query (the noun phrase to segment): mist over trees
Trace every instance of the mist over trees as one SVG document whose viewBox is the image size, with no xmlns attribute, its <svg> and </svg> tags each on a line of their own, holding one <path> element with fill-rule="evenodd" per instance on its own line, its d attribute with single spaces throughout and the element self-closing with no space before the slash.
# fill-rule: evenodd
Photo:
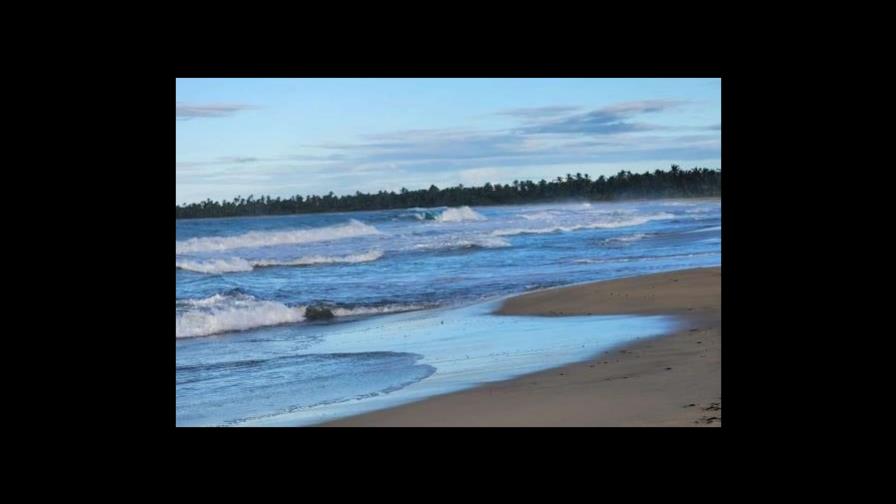
<svg viewBox="0 0 896 504">
<path fill-rule="evenodd" d="M 533 203 L 572 199 L 583 199 L 591 201 L 610 201 L 645 198 L 680 198 L 721 196 L 721 170 L 702 168 L 681 171 L 678 165 L 673 165 L 669 171 L 658 170 L 641 174 L 622 171 L 615 175 L 593 179 L 587 174 L 571 174 L 548 181 L 515 180 L 512 184 L 486 184 L 476 187 L 455 186 L 441 189 L 433 185 L 426 189 L 412 191 L 402 188 L 398 193 L 382 191 L 372 194 L 357 192 L 353 195 L 335 196 L 332 191 L 325 195 L 293 196 L 285 199 L 250 195 L 246 199 L 238 196 L 231 201 L 218 202 L 210 200 L 184 205 L 176 205 L 176 219 L 269 215 L 394 209 L 413 207 L 458 206 L 463 205 L 478 206 Z"/>
</svg>

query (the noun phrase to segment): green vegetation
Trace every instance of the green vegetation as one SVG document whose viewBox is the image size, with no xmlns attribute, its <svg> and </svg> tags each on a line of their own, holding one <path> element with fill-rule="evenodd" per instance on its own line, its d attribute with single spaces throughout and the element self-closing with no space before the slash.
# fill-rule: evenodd
<svg viewBox="0 0 896 504">
<path fill-rule="evenodd" d="M 551 181 L 517 181 L 504 185 L 487 183 L 480 187 L 465 187 L 461 185 L 440 189 L 433 185 L 428 189 L 412 191 L 402 188 L 399 193 L 382 191 L 375 194 L 357 193 L 338 197 L 331 192 L 323 196 L 295 196 L 285 199 L 263 196 L 256 199 L 251 195 L 247 198 L 236 197 L 231 201 L 214 202 L 210 200 L 176 207 L 176 219 L 219 217 L 294 214 L 303 213 L 375 210 L 415 207 L 455 206 L 466 205 L 477 206 L 532 203 L 572 199 L 585 199 L 595 201 L 607 201 L 642 198 L 676 198 L 721 196 L 721 171 L 702 168 L 683 170 L 673 164 L 670 171 L 657 170 L 640 174 L 623 171 L 614 176 L 591 179 L 588 174 L 567 174 L 566 178 L 559 177 Z"/>
</svg>

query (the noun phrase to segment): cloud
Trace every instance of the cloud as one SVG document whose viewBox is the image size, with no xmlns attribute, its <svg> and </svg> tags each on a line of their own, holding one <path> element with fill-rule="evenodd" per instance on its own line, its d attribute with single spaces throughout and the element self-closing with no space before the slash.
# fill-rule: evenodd
<svg viewBox="0 0 896 504">
<path fill-rule="evenodd" d="M 260 161 L 262 159 L 255 157 L 229 156 L 231 157 L 224 157 L 219 159 L 223 163 L 229 163 L 240 164 L 256 162 Z"/>
<path fill-rule="evenodd" d="M 391 190 L 404 186 L 454 185 L 458 183 L 472 185 L 525 173 L 538 177 L 541 170 L 562 171 L 566 165 L 574 172 L 577 167 L 628 164 L 717 160 L 721 158 L 720 124 L 701 126 L 678 126 L 666 120 L 664 127 L 639 122 L 642 115 L 660 113 L 676 108 L 687 102 L 667 100 L 644 100 L 619 103 L 584 113 L 582 107 L 558 106 L 505 110 L 496 113 L 517 119 L 520 124 L 515 128 L 484 130 L 470 128 L 405 130 L 363 135 L 356 141 L 296 146 L 308 150 L 301 154 L 254 156 L 244 153 L 202 161 L 193 160 L 177 163 L 178 178 L 198 185 L 211 179 L 215 184 L 268 183 L 278 191 L 323 192 L 344 188 L 345 192 Z"/>
<path fill-rule="evenodd" d="M 659 126 L 628 121 L 630 119 L 643 114 L 660 112 L 680 106 L 686 102 L 675 100 L 645 100 L 641 101 L 625 102 L 589 112 L 567 116 L 557 119 L 549 120 L 522 128 L 521 131 L 530 134 L 600 134 L 605 135 L 661 129 Z"/>
<path fill-rule="evenodd" d="M 498 112 L 495 114 L 509 116 L 524 120 L 535 120 L 547 118 L 552 118 L 581 110 L 581 106 L 541 106 L 543 107 L 522 108 L 510 109 Z"/>
<path fill-rule="evenodd" d="M 502 132 L 490 132 L 431 130 L 433 131 L 399 132 L 387 136 L 383 135 L 377 136 L 384 141 L 338 146 L 352 154 L 348 159 L 359 159 L 367 162 L 380 161 L 413 161 L 475 159 L 512 155 L 519 152 L 526 140 L 524 136 L 509 134 Z"/>
<path fill-rule="evenodd" d="M 243 104 L 206 104 L 202 105 L 196 104 L 188 104 L 181 102 L 176 102 L 176 120 L 187 120 L 195 118 L 225 117 L 230 116 L 240 111 L 253 108 L 253 107 Z"/>
<path fill-rule="evenodd" d="M 718 135 L 676 135 L 676 128 L 655 126 L 649 127 L 628 120 L 639 115 L 664 111 L 686 102 L 667 100 L 646 100 L 620 103 L 586 113 L 571 114 L 547 120 L 540 120 L 515 129 L 486 131 L 455 129 L 406 130 L 364 136 L 361 142 L 320 145 L 316 146 L 342 154 L 341 163 L 334 163 L 334 170 L 343 165 L 351 166 L 353 171 L 380 169 L 386 165 L 409 168 L 429 173 L 450 170 L 463 170 L 501 163 L 508 166 L 520 166 L 544 163 L 557 164 L 584 161 L 599 162 L 617 160 L 655 159 L 659 156 L 677 154 L 685 159 L 707 159 L 719 151 Z M 542 107 L 500 112 L 529 117 L 560 113 L 576 107 Z M 655 131 L 664 133 L 644 136 L 644 131 Z"/>
</svg>

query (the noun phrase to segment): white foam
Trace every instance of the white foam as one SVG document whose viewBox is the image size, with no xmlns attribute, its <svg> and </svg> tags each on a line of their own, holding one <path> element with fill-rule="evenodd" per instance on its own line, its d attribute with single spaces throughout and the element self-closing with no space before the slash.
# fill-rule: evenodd
<svg viewBox="0 0 896 504">
<path fill-rule="evenodd" d="M 492 232 L 492 236 L 510 236 L 522 234 L 544 234 L 560 232 L 567 232 L 585 229 L 594 229 L 613 228 L 631 226 L 643 224 L 653 220 L 673 218 L 673 214 L 663 213 L 638 216 L 620 216 L 605 218 L 595 222 L 565 226 L 560 225 L 540 228 L 522 228 L 500 229 Z"/>
<path fill-rule="evenodd" d="M 442 222 L 478 221 L 486 220 L 486 218 L 472 209 L 468 205 L 455 208 L 446 208 L 436 219 L 437 221 Z"/>
<path fill-rule="evenodd" d="M 230 250 L 230 249 L 294 244 L 341 239 L 352 237 L 376 234 L 382 234 L 376 228 L 351 218 L 348 223 L 318 228 L 301 229 L 284 231 L 255 231 L 236 236 L 218 237 L 201 237 L 176 242 L 176 254 Z"/>
<path fill-rule="evenodd" d="M 176 267 L 181 269 L 210 274 L 251 271 L 253 268 L 253 264 L 241 258 L 234 257 L 227 259 L 216 259 L 204 261 L 186 260 L 176 260 Z"/>
<path fill-rule="evenodd" d="M 482 237 L 464 238 L 459 239 L 450 237 L 440 240 L 428 243 L 415 244 L 414 248 L 420 250 L 431 250 L 450 249 L 479 247 L 484 248 L 501 248 L 511 246 L 510 242 L 505 239 L 487 236 L 480 236 Z"/>
<path fill-rule="evenodd" d="M 578 259 L 570 261 L 574 264 L 597 264 L 601 263 L 612 262 L 605 259 Z"/>
<path fill-rule="evenodd" d="M 348 264 L 375 261 L 383 256 L 383 252 L 378 250 L 372 250 L 365 253 L 345 256 L 329 256 L 313 255 L 290 260 L 255 260 L 251 261 L 236 257 L 225 259 L 213 259 L 204 261 L 188 260 L 176 260 L 176 267 L 181 269 L 210 274 L 216 274 L 251 271 L 256 267 L 283 266 L 301 266 L 325 264 L 347 263 Z"/>
<path fill-rule="evenodd" d="M 527 220 L 547 220 L 551 219 L 556 218 L 558 212 L 548 210 L 544 211 L 537 212 L 530 214 L 522 214 L 519 216 Z"/>
<path fill-rule="evenodd" d="M 372 250 L 365 253 L 343 256 L 323 256 L 317 255 L 311 256 L 307 256 L 292 260 L 281 261 L 277 260 L 261 260 L 252 262 L 256 266 L 295 266 L 325 264 L 342 263 L 359 263 L 375 261 L 383 256 L 383 252 L 378 250 Z"/>
<path fill-rule="evenodd" d="M 279 324 L 298 322 L 304 320 L 305 307 L 289 307 L 283 304 L 271 301 L 261 301 L 247 295 L 223 295 L 217 294 L 208 298 L 197 300 L 189 300 L 184 303 L 194 308 L 176 314 L 176 338 L 194 337 Z"/>
<path fill-rule="evenodd" d="M 306 306 L 290 307 L 279 302 L 258 300 L 252 296 L 244 294 L 223 295 L 216 294 L 208 298 L 184 300 L 180 302 L 187 311 L 176 312 L 176 338 L 195 337 L 289 323 L 296 323 L 305 320 Z M 373 315 L 418 310 L 428 308 L 425 304 L 387 304 L 378 306 L 338 307 L 330 308 L 335 317 Z"/>
<path fill-rule="evenodd" d="M 650 235 L 643 233 L 635 233 L 635 234 L 618 237 L 608 239 L 607 242 L 622 242 L 624 243 L 638 241 Z"/>
<path fill-rule="evenodd" d="M 721 226 L 714 226 L 716 227 L 711 227 L 698 229 L 685 232 L 688 233 L 708 232 L 710 231 L 719 231 L 721 230 Z"/>
<path fill-rule="evenodd" d="M 423 305 L 407 304 L 387 304 L 389 305 L 347 308 L 338 307 L 331 310 L 334 315 L 338 317 L 366 315 L 381 314 L 410 311 L 423 309 L 428 307 Z"/>
</svg>

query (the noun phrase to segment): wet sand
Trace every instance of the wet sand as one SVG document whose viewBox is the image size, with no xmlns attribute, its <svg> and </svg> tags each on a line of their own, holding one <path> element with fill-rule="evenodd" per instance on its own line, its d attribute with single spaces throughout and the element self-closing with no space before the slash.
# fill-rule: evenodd
<svg viewBox="0 0 896 504">
<path fill-rule="evenodd" d="M 703 426 L 721 426 L 721 267 L 677 271 L 539 291 L 508 299 L 496 313 L 507 315 L 555 316 L 597 314 L 674 315 L 681 321 L 679 328 L 671 333 L 597 355 L 591 360 L 432 398 L 418 402 L 329 422 L 322 426 Z"/>
</svg>

